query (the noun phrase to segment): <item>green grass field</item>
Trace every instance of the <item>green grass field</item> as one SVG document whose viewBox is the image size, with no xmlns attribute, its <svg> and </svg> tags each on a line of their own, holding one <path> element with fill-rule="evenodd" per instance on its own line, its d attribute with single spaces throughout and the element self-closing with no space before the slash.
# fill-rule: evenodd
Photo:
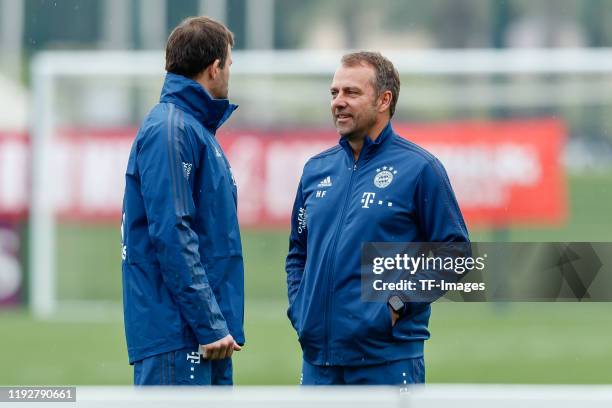
<svg viewBox="0 0 612 408">
<path fill-rule="evenodd" d="M 611 383 L 612 379 L 609 363 L 612 359 L 612 314 L 608 303 L 551 303 L 473 304 L 444 302 L 434 305 L 430 327 L 433 336 L 426 346 L 427 380 L 433 382 L 534 383 Z M 70 316 L 63 314 L 49 322 L 36 321 L 23 310 L 0 312 L 2 335 L 0 357 L 0 384 L 130 384 L 132 372 L 127 360 L 120 307 L 108 307 L 91 313 L 83 310 Z M 247 346 L 235 357 L 235 379 L 237 384 L 296 384 L 299 378 L 300 354 L 297 340 L 285 315 L 286 303 L 283 265 L 287 247 L 287 231 L 243 231 L 247 291 L 246 324 Z M 117 227 L 63 225 L 59 234 L 59 290 L 61 299 L 120 299 L 119 236 Z M 504 236 L 513 241 L 612 241 L 612 176 L 577 176 L 570 178 L 570 218 L 564 227 L 554 229 L 512 228 Z M 490 240 L 498 235 L 489 231 L 472 231 L 472 240 Z"/>
</svg>

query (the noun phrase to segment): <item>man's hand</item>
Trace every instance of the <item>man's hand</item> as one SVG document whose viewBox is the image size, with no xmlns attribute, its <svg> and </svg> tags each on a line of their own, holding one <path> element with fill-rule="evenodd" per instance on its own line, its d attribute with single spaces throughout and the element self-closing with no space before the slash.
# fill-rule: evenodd
<svg viewBox="0 0 612 408">
<path fill-rule="evenodd" d="M 394 327 L 396 323 L 400 316 L 399 313 L 395 312 L 394 310 L 389 307 L 389 310 L 391 314 L 392 327 Z"/>
<path fill-rule="evenodd" d="M 231 357 L 234 351 L 240 351 L 241 347 L 237 344 L 231 335 L 227 335 L 227 336 L 215 342 L 205 345 L 201 345 L 202 353 L 204 359 L 212 360 L 216 360 L 223 359 Z"/>
</svg>

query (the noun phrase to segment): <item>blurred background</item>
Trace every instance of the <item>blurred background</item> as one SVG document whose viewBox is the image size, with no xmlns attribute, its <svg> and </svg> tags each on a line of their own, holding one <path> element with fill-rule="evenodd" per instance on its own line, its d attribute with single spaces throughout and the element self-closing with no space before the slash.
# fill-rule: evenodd
<svg viewBox="0 0 612 408">
<path fill-rule="evenodd" d="M 306 158 L 338 142 L 329 115 L 329 84 L 342 52 L 351 49 L 381 50 L 400 70 L 402 88 L 393 126 L 405 137 L 433 150 L 447 168 L 474 241 L 612 241 L 612 49 L 612 0 L 351 0 L 0 0 L 0 368 L 0 384 L 131 384 L 132 370 L 128 364 L 121 315 L 120 216 L 125 162 L 139 122 L 157 100 L 163 79 L 163 48 L 171 29 L 187 16 L 206 14 L 226 23 L 236 36 L 229 98 L 241 106 L 219 135 L 237 178 L 246 272 L 246 347 L 235 359 L 236 384 L 298 384 L 301 360 L 298 341 L 287 320 L 284 260 L 288 244 L 288 217 L 301 169 Z M 611 383 L 612 314 L 607 303 L 532 303 L 490 304 L 445 302 L 434 305 L 430 326 L 433 337 L 426 344 L 427 381 L 455 383 Z"/>
</svg>

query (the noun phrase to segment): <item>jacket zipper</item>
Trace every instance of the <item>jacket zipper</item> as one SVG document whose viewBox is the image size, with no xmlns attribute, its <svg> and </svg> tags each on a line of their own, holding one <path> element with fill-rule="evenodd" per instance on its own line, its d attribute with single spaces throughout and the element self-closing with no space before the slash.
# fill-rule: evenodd
<svg viewBox="0 0 612 408">
<path fill-rule="evenodd" d="M 328 285 L 325 314 L 326 327 L 325 336 L 325 365 L 330 366 L 329 358 L 331 329 L 331 316 L 328 316 L 331 311 L 331 304 L 333 300 L 333 277 L 335 270 L 335 255 L 337 243 L 344 220 L 349 198 L 351 194 L 354 175 L 357 170 L 357 164 L 359 160 L 358 158 L 357 161 L 354 161 L 349 183 L 341 213 L 340 218 L 335 231 L 327 269 L 329 271 L 328 278 Z"/>
</svg>

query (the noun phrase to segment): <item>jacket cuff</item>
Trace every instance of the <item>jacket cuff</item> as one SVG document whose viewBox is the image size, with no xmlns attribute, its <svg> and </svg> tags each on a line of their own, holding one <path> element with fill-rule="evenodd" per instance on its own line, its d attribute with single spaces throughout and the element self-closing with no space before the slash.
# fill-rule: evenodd
<svg viewBox="0 0 612 408">
<path fill-rule="evenodd" d="M 222 339 L 230 334 L 228 329 L 227 328 L 220 330 L 215 330 L 205 334 L 199 332 L 196 336 L 198 341 L 200 345 L 205 345 L 210 344 Z"/>
</svg>

